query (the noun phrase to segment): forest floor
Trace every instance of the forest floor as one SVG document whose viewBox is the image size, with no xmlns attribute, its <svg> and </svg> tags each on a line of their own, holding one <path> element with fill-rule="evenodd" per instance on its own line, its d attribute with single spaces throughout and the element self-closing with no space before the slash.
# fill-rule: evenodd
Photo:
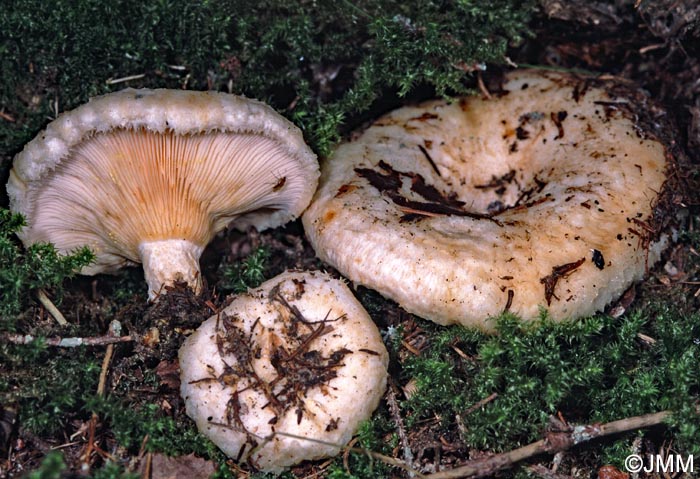
<svg viewBox="0 0 700 479">
<path fill-rule="evenodd" d="M 601 314 L 573 325 L 544 324 L 539 330 L 522 329 L 512 318 L 501 318 L 498 337 L 455 328 L 442 328 L 410 315 L 395 304 L 360 286 L 355 291 L 382 331 L 396 333 L 390 345 L 392 381 L 380 409 L 350 445 L 376 455 L 345 451 L 338 459 L 301 464 L 284 477 L 313 478 L 416 477 L 406 470 L 429 474 L 454 470 L 454 477 L 465 477 L 464 462 L 485 460 L 529 445 L 554 433 L 571 431 L 572 424 L 594 425 L 623 419 L 631 430 L 596 439 L 576 447 L 566 442 L 537 450 L 521 462 L 499 456 L 509 466 L 500 473 L 492 462 L 472 462 L 483 474 L 515 477 L 624 479 L 692 476 L 645 473 L 630 477 L 624 470 L 623 461 L 629 454 L 694 455 L 696 475 L 700 468 L 700 420 L 692 417 L 700 397 L 700 215 L 700 26 L 700 8 L 691 1 L 648 2 L 636 7 L 629 2 L 603 2 L 542 0 L 530 26 L 533 34 L 508 50 L 509 62 L 607 75 L 633 82 L 648 93 L 675 126 L 674 139 L 684 186 L 677 206 L 688 211 L 680 238 L 644 281 L 611 306 L 620 314 Z M 154 306 L 146 302 L 142 273 L 136 268 L 117 276 L 76 277 L 65 283 L 59 307 L 72 326 L 62 328 L 39 302 L 30 300 L 11 330 L 49 338 L 84 337 L 97 342 L 108 337 L 110 324 L 119 321 L 124 342 L 77 348 L 10 344 L 10 330 L 3 329 L 0 416 L 0 477 L 152 477 L 267 477 L 227 459 L 197 433 L 180 399 L 177 350 L 188 333 L 229 301 L 232 295 L 290 268 L 330 269 L 316 258 L 299 221 L 271 231 L 224 231 L 205 250 L 201 263 L 207 287 L 199 298 L 183 288 L 174 288 Z M 380 104 L 344 123 L 345 134 L 388 106 Z M 550 399 L 544 392 L 555 376 L 562 384 Z M 656 413 L 650 428 L 636 422 L 644 415 Z M 538 365 L 538 355 L 555 361 L 548 367 Z M 2 109 L 4 122 L 16 120 Z M 511 391 L 522 386 L 528 393 Z M 329 88 L 346 88 L 331 82 Z"/>
</svg>

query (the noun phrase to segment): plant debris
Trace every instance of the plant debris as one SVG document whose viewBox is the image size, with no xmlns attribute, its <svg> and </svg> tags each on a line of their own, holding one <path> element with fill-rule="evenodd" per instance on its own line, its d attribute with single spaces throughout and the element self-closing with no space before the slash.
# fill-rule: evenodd
<svg viewBox="0 0 700 479">
<path fill-rule="evenodd" d="M 330 311 L 320 322 L 306 319 L 296 306 L 290 304 L 288 299 L 298 299 L 304 292 L 304 283 L 297 283 L 296 298 L 287 298 L 280 290 L 281 283 L 270 290 L 267 301 L 279 305 L 279 320 L 282 325 L 282 337 L 274 336 L 269 361 L 276 373 L 275 379 L 267 380 L 260 377 L 254 368 L 254 361 L 262 357 L 262 347 L 257 339 L 260 323 L 256 322 L 247 334 L 240 318 L 222 312 L 217 316 L 216 331 L 216 346 L 224 365 L 223 373 L 215 377 L 207 377 L 192 381 L 191 384 L 213 381 L 229 386 L 237 386 L 229 399 L 226 412 L 227 424 L 217 424 L 239 431 L 245 432 L 251 449 L 259 445 L 259 438 L 246 429 L 244 417 L 247 412 L 247 406 L 240 398 L 240 394 L 247 390 L 257 390 L 262 392 L 267 402 L 261 408 L 269 408 L 276 414 L 269 422 L 274 425 L 279 417 L 293 410 L 297 418 L 297 424 L 301 423 L 305 410 L 304 404 L 307 393 L 312 389 L 327 387 L 329 382 L 337 376 L 337 370 L 344 365 L 343 359 L 353 352 L 346 348 L 340 348 L 325 355 L 313 347 L 318 339 L 334 330 L 333 323 L 344 319 L 345 315 L 329 319 Z M 234 362 L 226 362 L 227 357 L 235 358 Z M 243 448 L 238 459 L 245 458 Z M 332 422 L 327 428 L 334 429 Z M 367 350 L 368 354 L 377 353 Z"/>
<path fill-rule="evenodd" d="M 395 169 L 384 161 L 380 161 L 378 166 L 385 174 L 371 168 L 355 168 L 355 172 L 361 177 L 366 179 L 373 187 L 385 194 L 406 213 L 399 221 L 406 222 L 430 216 L 441 216 L 450 215 L 467 217 L 477 219 L 487 219 L 499 223 L 490 216 L 468 211 L 464 208 L 465 202 L 456 199 L 456 195 L 452 193 L 446 196 L 432 185 L 427 183 L 421 174 L 410 172 L 403 172 Z M 427 201 L 420 201 L 408 199 L 400 193 L 404 178 L 408 178 L 411 185 L 409 189 Z"/>
<path fill-rule="evenodd" d="M 577 261 L 553 267 L 551 274 L 540 279 L 540 283 L 544 285 L 545 291 L 545 299 L 548 305 L 550 305 L 552 298 L 559 300 L 554 291 L 559 280 L 565 278 L 571 274 L 585 262 L 585 257 Z"/>
</svg>

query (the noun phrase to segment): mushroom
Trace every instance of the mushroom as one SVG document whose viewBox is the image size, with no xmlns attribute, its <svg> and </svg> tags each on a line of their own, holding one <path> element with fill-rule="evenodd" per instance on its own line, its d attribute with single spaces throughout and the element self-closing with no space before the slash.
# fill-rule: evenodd
<svg viewBox="0 0 700 479">
<path fill-rule="evenodd" d="M 285 272 L 243 295 L 238 296 L 223 311 L 204 322 L 185 342 L 179 352 L 181 375 L 181 395 L 185 400 L 187 413 L 196 423 L 199 430 L 229 456 L 262 471 L 277 472 L 304 460 L 312 460 L 335 455 L 349 441 L 361 422 L 369 418 L 379 402 L 386 388 L 388 355 L 375 324 L 344 283 L 320 272 Z"/>
<path fill-rule="evenodd" d="M 674 160 L 656 136 L 656 121 L 645 108 L 643 95 L 612 82 L 555 72 L 523 70 L 507 73 L 501 88 L 489 98 L 467 97 L 454 102 L 438 100 L 394 110 L 376 121 L 361 134 L 339 146 L 322 167 L 321 184 L 303 218 L 304 229 L 318 256 L 352 281 L 373 288 L 410 312 L 441 324 L 460 324 L 492 329 L 487 319 L 508 310 L 527 320 L 538 318 L 545 307 L 554 320 L 586 316 L 602 309 L 621 294 L 653 265 L 669 242 L 669 234 L 662 232 L 661 221 L 667 213 L 671 187 L 666 182 Z"/>
<path fill-rule="evenodd" d="M 259 229 L 277 226 L 297 217 L 307 205 L 317 184 L 318 168 L 316 157 L 305 143 L 299 129 L 262 102 L 224 93 L 174 90 L 128 89 L 99 97 L 55 119 L 16 156 L 7 187 L 11 209 L 24 215 L 28 224 L 19 235 L 25 244 L 49 241 L 63 254 L 86 245 L 95 253 L 96 261 L 82 270 L 83 275 L 115 271 L 126 264 L 143 263 L 150 299 L 154 299 L 165 285 L 182 280 L 198 292 L 202 286 L 198 259 L 211 237 L 231 223 L 240 230 L 253 225 Z"/>
</svg>

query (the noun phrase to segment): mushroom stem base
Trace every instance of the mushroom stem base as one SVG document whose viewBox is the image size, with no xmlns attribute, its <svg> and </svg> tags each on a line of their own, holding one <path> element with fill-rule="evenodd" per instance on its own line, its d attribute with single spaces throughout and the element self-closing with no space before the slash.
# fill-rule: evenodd
<svg viewBox="0 0 700 479">
<path fill-rule="evenodd" d="M 148 287 L 149 300 L 154 301 L 162 291 L 164 286 L 172 285 L 176 282 L 185 282 L 196 293 L 200 293 L 202 286 L 199 259 L 204 248 L 186 240 L 170 239 L 143 242 L 138 246 Z"/>
</svg>

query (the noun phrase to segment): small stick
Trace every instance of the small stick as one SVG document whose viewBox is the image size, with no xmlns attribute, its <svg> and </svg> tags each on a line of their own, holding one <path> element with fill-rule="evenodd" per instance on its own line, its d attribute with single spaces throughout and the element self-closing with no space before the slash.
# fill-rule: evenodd
<svg viewBox="0 0 700 479">
<path fill-rule="evenodd" d="M 60 112 L 59 107 L 59 105 L 58 94 L 56 93 L 53 104 L 55 113 L 54 114 L 54 118 L 56 118 L 58 117 Z"/>
<path fill-rule="evenodd" d="M 542 454 L 552 454 L 564 451 L 579 444 L 602 437 L 645 428 L 662 424 L 672 414 L 669 409 L 661 412 L 631 417 L 607 423 L 575 426 L 566 431 L 554 431 L 547 433 L 545 438 L 518 449 L 477 460 L 469 461 L 464 465 L 448 470 L 426 475 L 422 474 L 405 461 L 368 450 L 363 448 L 353 447 L 354 441 L 346 446 L 342 446 L 297 435 L 278 431 L 265 438 L 252 434 L 256 438 L 268 441 L 277 436 L 285 437 L 338 447 L 346 453 L 351 452 L 365 455 L 372 459 L 376 459 L 388 465 L 400 468 L 420 479 L 441 479 L 480 478 L 493 475 L 498 471 L 512 467 L 518 462 Z M 564 475 L 549 471 L 557 479 L 564 479 Z M 539 467 L 532 472 L 538 473 L 543 472 Z M 700 414 L 700 406 L 696 410 Z"/>
<path fill-rule="evenodd" d="M 645 54 L 649 52 L 658 49 L 663 48 L 667 45 L 664 43 L 660 43 L 658 44 L 654 44 L 643 47 L 639 49 L 639 53 L 641 54 Z"/>
<path fill-rule="evenodd" d="M 399 438 L 403 454 L 404 462 L 410 466 L 412 466 L 414 462 L 414 458 L 408 437 L 406 433 L 404 424 L 400 414 L 400 410 L 396 396 L 396 387 L 391 380 L 386 394 L 388 407 L 398 431 Z M 415 475 L 409 471 L 409 477 L 415 477 Z"/>
<path fill-rule="evenodd" d="M 48 346 L 63 347 L 94 346 L 103 346 L 118 343 L 129 342 L 134 341 L 134 337 L 130 335 L 118 337 L 108 335 L 106 336 L 81 338 L 79 337 L 64 338 L 58 337 L 46 338 L 45 342 Z M 19 345 L 32 343 L 38 338 L 32 335 L 12 334 L 1 334 L 0 340 Z"/>
<path fill-rule="evenodd" d="M 105 457 L 112 457 L 100 448 L 95 441 L 95 431 L 99 418 L 97 413 L 93 412 L 90 421 L 89 426 L 88 443 L 84 452 L 81 458 L 89 470 L 90 464 L 89 464 L 93 449 Z M 114 343 L 107 345 L 106 351 L 103 361 L 98 384 L 97 395 L 101 397 L 104 396 L 105 386 L 109 368 L 114 350 Z M 108 335 L 114 335 L 119 334 L 121 327 L 119 321 L 113 320 L 109 326 Z"/>
<path fill-rule="evenodd" d="M 150 451 L 146 456 L 146 460 L 141 477 L 143 479 L 148 479 L 151 477 L 152 459 L 152 454 Z"/>
<path fill-rule="evenodd" d="M 370 451 L 363 449 L 354 447 L 349 449 L 352 453 L 353 452 L 360 454 L 364 454 L 373 459 L 376 459 L 386 464 L 402 469 L 420 479 L 425 479 L 429 477 L 412 468 L 404 462 L 400 460 L 383 454 Z"/>
<path fill-rule="evenodd" d="M 136 75 L 132 75 L 119 78 L 115 79 L 111 78 L 108 79 L 104 82 L 108 85 L 112 85 L 129 81 L 133 80 L 137 80 L 145 77 L 145 74 L 134 74 Z"/>
<path fill-rule="evenodd" d="M 468 415 L 484 406 L 498 397 L 498 393 L 495 392 L 473 405 L 462 414 L 467 415 Z"/>
<path fill-rule="evenodd" d="M 603 424 L 576 426 L 570 431 L 548 433 L 546 438 L 517 449 L 478 460 L 470 461 L 463 465 L 450 470 L 427 475 L 427 479 L 479 478 L 492 475 L 497 471 L 511 467 L 516 463 L 534 456 L 547 453 L 553 453 L 566 450 L 576 445 L 601 437 L 644 428 L 661 424 L 671 415 L 671 411 L 666 411 L 628 418 Z"/>
<path fill-rule="evenodd" d="M 110 364 L 114 349 L 114 343 L 107 345 L 105 356 L 103 360 L 102 367 L 99 379 L 97 391 L 98 396 L 104 396 L 104 392 L 109 365 Z M 115 321 L 111 321 L 109 328 L 109 334 L 114 334 L 115 327 L 114 325 Z"/>
<path fill-rule="evenodd" d="M 417 349 L 410 344 L 406 341 L 402 339 L 401 343 L 407 350 L 417 356 L 421 356 L 421 351 Z"/>
<path fill-rule="evenodd" d="M 399 206 L 398 208 L 402 213 L 409 214 L 417 214 L 422 216 L 431 217 L 442 217 L 446 216 L 446 213 L 440 213 L 430 212 L 409 207 L 405 206 Z"/>
<path fill-rule="evenodd" d="M 486 86 L 484 82 L 480 71 L 478 71 L 477 74 L 477 84 L 480 91 L 485 99 L 489 99 L 489 101 L 492 97 Z"/>
<path fill-rule="evenodd" d="M 352 449 L 359 439 L 355 436 L 348 444 L 343 455 L 343 465 L 346 471 L 350 474 L 351 472 L 349 465 L 349 456 Z"/>
<path fill-rule="evenodd" d="M 37 297 L 39 301 L 49 314 L 62 326 L 66 326 L 69 324 L 63 315 L 48 297 L 42 288 L 37 291 Z"/>
<path fill-rule="evenodd" d="M 4 119 L 6 121 L 11 122 L 15 122 L 16 120 L 11 115 L 4 112 L 5 111 L 0 111 L 0 118 Z"/>
</svg>

